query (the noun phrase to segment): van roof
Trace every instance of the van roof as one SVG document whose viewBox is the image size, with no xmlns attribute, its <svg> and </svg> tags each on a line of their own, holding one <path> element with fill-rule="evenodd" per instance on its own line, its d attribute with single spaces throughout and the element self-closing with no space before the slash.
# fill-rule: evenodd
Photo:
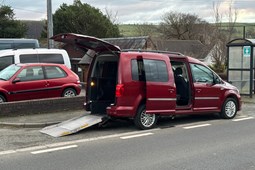
<svg viewBox="0 0 255 170">
<path fill-rule="evenodd" d="M 147 50 L 133 49 L 125 49 L 120 51 L 125 52 L 149 52 L 154 53 L 167 54 L 181 56 L 185 56 L 181 53 L 177 52 L 167 51 L 153 50 Z"/>
<path fill-rule="evenodd" d="M 0 38 L 0 43 L 8 41 L 23 42 L 36 42 L 34 41 L 38 42 L 38 40 L 37 39 L 33 39 L 19 38 Z"/>
<path fill-rule="evenodd" d="M 136 53 L 134 52 L 142 53 L 140 52 L 147 53 L 152 53 L 163 54 L 167 55 L 171 58 L 180 59 L 186 59 L 188 62 L 193 63 L 202 63 L 201 61 L 192 57 L 184 55 L 184 54 L 177 52 L 166 51 L 154 50 L 145 50 L 129 49 L 124 49 L 126 50 L 121 50 L 121 52 L 132 52 Z"/>
<path fill-rule="evenodd" d="M 27 48 L 25 49 L 10 49 L 0 50 L 0 54 L 14 51 L 20 51 L 24 52 L 28 51 L 26 52 L 37 51 L 46 51 L 44 52 L 51 51 L 64 51 L 62 50 L 66 51 L 63 49 L 55 49 L 41 48 Z"/>
</svg>

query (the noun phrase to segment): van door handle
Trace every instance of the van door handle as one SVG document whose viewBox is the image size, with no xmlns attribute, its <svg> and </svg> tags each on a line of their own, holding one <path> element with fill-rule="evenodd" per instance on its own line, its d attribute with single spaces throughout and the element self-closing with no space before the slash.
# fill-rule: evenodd
<svg viewBox="0 0 255 170">
<path fill-rule="evenodd" d="M 201 89 L 196 89 L 197 93 L 200 93 L 201 91 Z"/>
</svg>

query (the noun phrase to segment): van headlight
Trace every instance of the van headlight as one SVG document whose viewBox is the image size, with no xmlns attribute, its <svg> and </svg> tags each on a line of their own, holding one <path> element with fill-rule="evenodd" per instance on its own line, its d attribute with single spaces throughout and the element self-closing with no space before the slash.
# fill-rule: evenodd
<svg viewBox="0 0 255 170">
<path fill-rule="evenodd" d="M 236 88 L 233 90 L 238 94 L 240 94 L 240 91 Z"/>
</svg>

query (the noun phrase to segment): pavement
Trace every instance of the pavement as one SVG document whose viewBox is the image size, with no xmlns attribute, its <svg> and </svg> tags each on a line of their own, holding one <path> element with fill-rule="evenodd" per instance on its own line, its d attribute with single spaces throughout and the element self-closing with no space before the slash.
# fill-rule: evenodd
<svg viewBox="0 0 255 170">
<path fill-rule="evenodd" d="M 0 117 L 0 127 L 7 127 L 26 128 L 42 128 L 51 125 L 56 124 L 75 117 L 88 114 L 89 113 L 84 110 L 76 110 L 72 111 L 68 111 L 51 113 L 39 114 L 29 115 L 25 115 L 13 117 Z M 252 99 L 248 96 L 242 96 L 242 103 L 247 105 L 254 104 L 255 104 L 255 94 Z"/>
<path fill-rule="evenodd" d="M 30 115 L 26 115 L 11 117 L 0 117 L 0 127 L 8 127 L 27 128 L 40 128 L 55 124 L 68 120 L 75 117 L 88 114 L 85 110 L 76 110 L 74 111 L 69 111 L 50 113 L 38 114 Z"/>
</svg>

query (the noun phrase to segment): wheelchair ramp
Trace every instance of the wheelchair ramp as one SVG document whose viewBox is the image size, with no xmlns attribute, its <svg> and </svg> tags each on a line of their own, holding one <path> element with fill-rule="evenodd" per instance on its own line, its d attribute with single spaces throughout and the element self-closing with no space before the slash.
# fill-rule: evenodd
<svg viewBox="0 0 255 170">
<path fill-rule="evenodd" d="M 49 126 L 42 129 L 40 132 L 54 137 L 59 137 L 75 133 L 86 128 L 99 123 L 102 122 L 102 118 L 105 116 L 99 115 L 84 115 L 82 116 L 76 117 L 58 124 Z"/>
</svg>

